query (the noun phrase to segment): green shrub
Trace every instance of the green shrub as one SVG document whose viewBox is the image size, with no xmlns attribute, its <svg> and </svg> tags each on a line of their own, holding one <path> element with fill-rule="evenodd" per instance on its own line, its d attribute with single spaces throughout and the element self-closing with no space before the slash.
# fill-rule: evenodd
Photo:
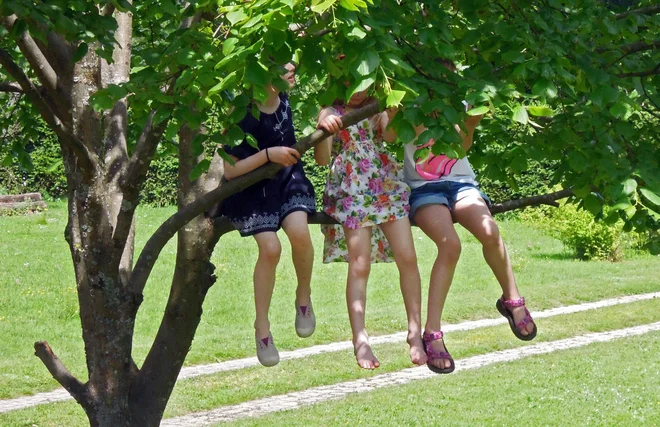
<svg viewBox="0 0 660 427">
<path fill-rule="evenodd" d="M 306 175 L 313 185 L 315 191 L 317 207 L 317 211 L 322 211 L 322 197 L 326 182 L 328 171 L 328 166 L 320 166 L 314 161 L 313 149 L 305 153 L 302 158 Z"/>
<path fill-rule="evenodd" d="M 591 213 L 577 208 L 575 204 L 565 203 L 561 207 L 551 211 L 546 224 L 547 229 L 573 251 L 577 258 L 585 260 L 605 260 L 616 261 L 622 258 L 621 242 L 623 234 L 623 222 L 612 225 L 608 225 L 601 221 L 596 221 Z"/>
<path fill-rule="evenodd" d="M 140 202 L 145 205 L 161 207 L 163 206 L 176 205 L 177 201 L 178 158 L 175 153 L 169 153 L 159 147 L 157 155 L 152 162 L 149 169 L 144 183 L 140 191 Z"/>
<path fill-rule="evenodd" d="M 548 161 L 538 162 L 529 160 L 529 166 L 526 170 L 515 176 L 508 176 L 506 182 L 493 180 L 484 176 L 486 167 L 478 168 L 475 171 L 482 190 L 487 194 L 493 203 L 498 203 L 538 195 L 546 194 L 552 191 L 552 177 L 555 172 L 557 166 L 557 162 Z M 521 210 L 507 212 L 501 215 L 508 219 L 517 218 L 521 218 Z"/>
<path fill-rule="evenodd" d="M 39 138 L 38 143 L 26 145 L 26 150 L 30 156 L 32 168 L 29 170 L 19 164 L 18 159 L 14 158 L 11 165 L 0 168 L 0 189 L 9 194 L 18 194 L 32 192 L 40 192 L 45 199 L 59 198 L 66 195 L 66 181 L 59 143 L 56 138 L 47 128 L 44 123 L 38 130 Z"/>
</svg>

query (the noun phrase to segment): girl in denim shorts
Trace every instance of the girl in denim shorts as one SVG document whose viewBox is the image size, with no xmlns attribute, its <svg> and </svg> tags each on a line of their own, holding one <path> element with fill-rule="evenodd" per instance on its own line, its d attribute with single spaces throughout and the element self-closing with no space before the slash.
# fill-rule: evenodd
<svg viewBox="0 0 660 427">
<path fill-rule="evenodd" d="M 459 257 L 461 249 L 459 238 L 454 228 L 454 222 L 458 222 L 476 237 L 482 244 L 484 257 L 502 288 L 503 295 L 496 303 L 497 310 L 508 319 L 513 333 L 521 340 L 532 340 L 536 334 L 536 327 L 525 306 L 525 300 L 519 294 L 508 254 L 497 226 L 489 210 L 490 200 L 479 188 L 473 171 L 467 158 L 451 159 L 444 155 L 434 155 L 427 149 L 434 143 L 432 139 L 426 144 L 418 147 L 414 141 L 405 146 L 404 157 L 404 177 L 411 189 L 410 206 L 410 217 L 437 245 L 438 255 L 431 272 L 428 300 L 428 312 L 423 339 L 428 358 L 428 367 L 436 373 L 451 373 L 454 369 L 454 362 L 444 344 L 441 328 L 441 315 Z M 483 116 L 469 116 L 465 124 L 466 134 L 456 125 L 463 142 L 465 152 L 472 146 L 474 130 Z M 425 129 L 421 125 L 416 130 L 418 137 Z"/>
</svg>

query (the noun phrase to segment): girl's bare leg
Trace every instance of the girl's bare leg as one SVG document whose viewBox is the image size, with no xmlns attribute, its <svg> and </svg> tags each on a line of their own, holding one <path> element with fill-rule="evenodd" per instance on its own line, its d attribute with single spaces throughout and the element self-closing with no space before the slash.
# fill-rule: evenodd
<svg viewBox="0 0 660 427">
<path fill-rule="evenodd" d="M 258 245 L 259 253 L 253 276 L 256 318 L 254 325 L 257 338 L 262 339 L 268 337 L 270 331 L 270 327 L 268 315 L 274 286 L 276 268 L 280 258 L 281 252 L 281 244 L 275 232 L 264 232 L 253 235 Z"/>
<path fill-rule="evenodd" d="M 477 196 L 469 196 L 458 201 L 454 207 L 454 218 L 481 242 L 484 257 L 494 274 L 501 287 L 505 299 L 519 299 L 520 295 L 516 283 L 507 251 L 500 234 L 499 229 L 484 200 Z M 525 317 L 525 306 L 511 309 L 515 321 L 518 322 Z M 523 335 L 527 335 L 533 331 L 534 325 L 532 321 L 519 332 Z"/>
<path fill-rule="evenodd" d="M 392 221 L 380 225 L 392 249 L 399 272 L 401 290 L 407 315 L 408 327 L 408 334 L 407 341 L 410 346 L 410 355 L 412 363 L 419 365 L 426 364 L 427 360 L 423 345 L 421 326 L 421 282 L 409 219 L 405 218 L 396 221 Z"/>
<path fill-rule="evenodd" d="M 349 318 L 353 336 L 354 352 L 359 366 L 365 369 L 374 369 L 380 366 L 378 359 L 373 355 L 365 325 L 366 288 L 371 266 L 371 227 L 356 229 L 351 229 L 344 227 L 348 250 L 349 260 L 346 294 Z"/>
<path fill-rule="evenodd" d="M 449 291 L 461 250 L 460 240 L 454 228 L 451 213 L 445 205 L 427 205 L 419 208 L 416 213 L 414 219 L 416 223 L 422 230 L 437 246 L 438 254 L 431 273 L 428 299 L 427 318 L 425 329 L 426 333 L 441 331 L 441 318 L 447 295 Z M 448 359 L 436 359 L 432 362 L 435 367 L 442 369 L 450 367 L 451 363 Z M 436 340 L 431 343 L 434 349 L 440 352 L 446 351 L 443 340 Z"/>
<path fill-rule="evenodd" d="M 309 231 L 308 220 L 308 213 L 301 211 L 296 211 L 286 216 L 283 221 L 282 226 L 288 237 L 291 245 L 293 262 L 297 277 L 296 303 L 301 306 L 305 306 L 309 305 L 311 292 L 311 280 L 313 267 L 314 251 Z"/>
</svg>

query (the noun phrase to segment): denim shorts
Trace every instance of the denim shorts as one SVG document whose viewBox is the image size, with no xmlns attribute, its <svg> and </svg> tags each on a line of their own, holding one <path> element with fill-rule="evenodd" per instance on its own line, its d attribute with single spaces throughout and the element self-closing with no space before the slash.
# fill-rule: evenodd
<svg viewBox="0 0 660 427">
<path fill-rule="evenodd" d="M 410 199 L 410 218 L 414 218 L 415 211 L 422 206 L 438 204 L 447 206 L 451 211 L 456 202 L 466 197 L 471 196 L 481 197 L 490 208 L 492 204 L 489 198 L 476 185 L 469 183 L 464 183 L 453 181 L 441 181 L 423 185 L 417 188 L 412 189 Z"/>
</svg>

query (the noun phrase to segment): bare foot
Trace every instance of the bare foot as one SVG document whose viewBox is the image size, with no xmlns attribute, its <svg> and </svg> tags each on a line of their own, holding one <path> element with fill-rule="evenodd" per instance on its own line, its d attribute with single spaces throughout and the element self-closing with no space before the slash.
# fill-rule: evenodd
<svg viewBox="0 0 660 427">
<path fill-rule="evenodd" d="M 509 309 L 513 316 L 516 325 L 525 318 L 526 314 L 525 306 L 518 307 L 509 308 Z M 520 330 L 521 335 L 525 336 L 533 332 L 534 328 L 534 321 L 530 321 L 525 327 Z"/>
<path fill-rule="evenodd" d="M 426 364 L 428 359 L 426 353 L 424 349 L 424 345 L 422 340 L 421 335 L 417 334 L 413 335 L 409 334 L 407 340 L 410 347 L 410 354 L 411 362 L 416 365 L 422 365 Z"/>
<path fill-rule="evenodd" d="M 367 342 L 359 342 L 354 344 L 354 352 L 358 364 L 361 368 L 373 370 L 379 367 L 380 363 L 373 353 L 369 343 Z"/>
</svg>

